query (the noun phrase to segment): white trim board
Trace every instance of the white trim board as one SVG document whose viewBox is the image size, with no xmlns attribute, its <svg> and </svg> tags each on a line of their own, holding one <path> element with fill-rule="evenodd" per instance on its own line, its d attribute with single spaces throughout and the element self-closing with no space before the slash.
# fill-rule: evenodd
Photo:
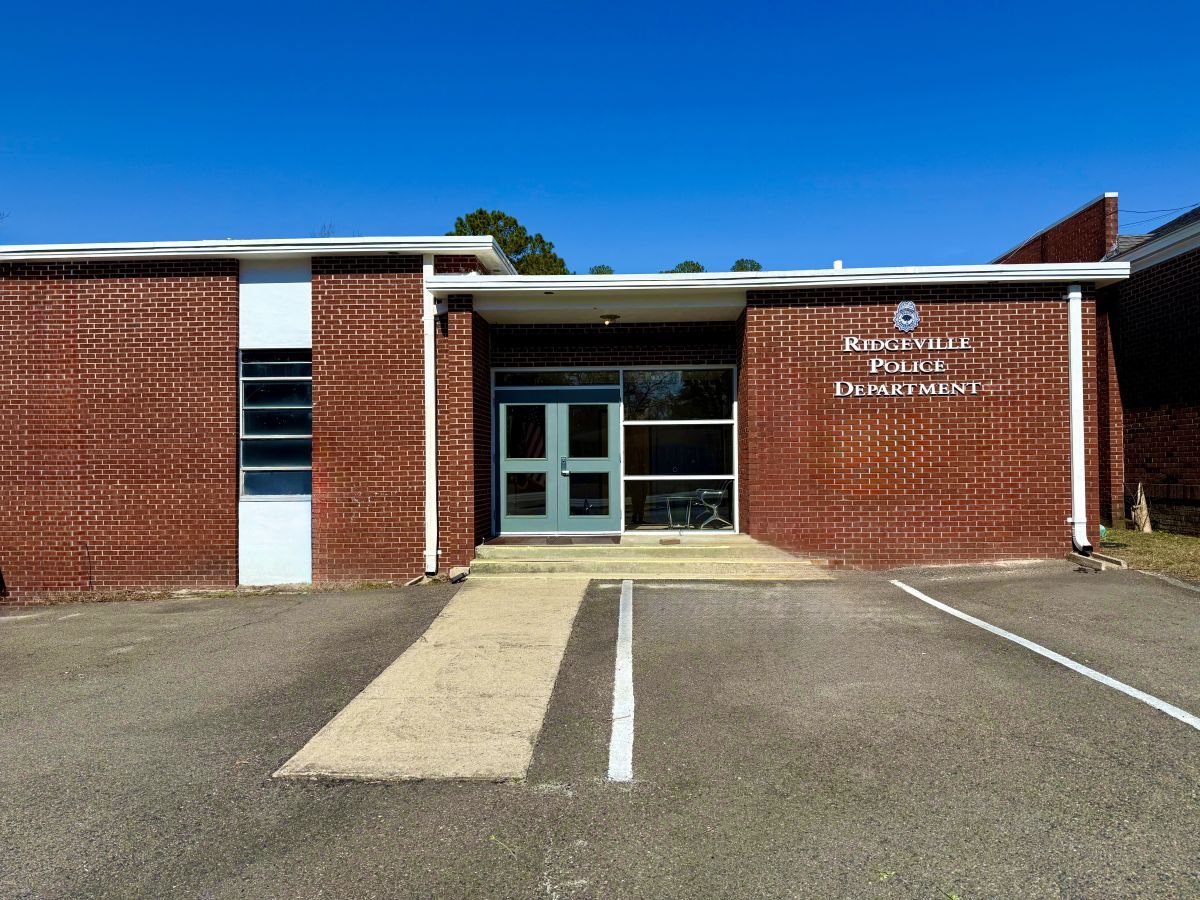
<svg viewBox="0 0 1200 900">
<path fill-rule="evenodd" d="M 1200 220 L 1190 225 L 1148 241 L 1135 247 L 1118 257 L 1120 261 L 1127 262 L 1131 267 L 1131 272 L 1137 272 L 1152 266 L 1169 260 L 1190 251 L 1200 248 Z"/>
<path fill-rule="evenodd" d="M 1063 282 L 1081 281 L 1107 284 L 1128 278 L 1129 268 L 1125 262 L 1078 263 L 858 268 L 755 272 L 664 273 L 660 274 L 532 276 L 512 275 L 437 275 L 430 279 L 428 289 L 440 299 L 451 294 L 470 293 L 476 296 L 511 295 L 554 296 L 559 293 L 584 294 L 616 294 L 634 292 L 697 293 L 868 285 Z"/>
<path fill-rule="evenodd" d="M 228 258 L 395 254 L 400 255 L 472 255 L 478 257 L 491 271 L 515 275 L 516 271 L 492 236 L 426 236 L 404 237 L 381 236 L 377 237 L 288 239 L 240 239 L 152 242 L 121 242 L 21 245 L 0 245 L 0 262 L 145 259 Z"/>
</svg>

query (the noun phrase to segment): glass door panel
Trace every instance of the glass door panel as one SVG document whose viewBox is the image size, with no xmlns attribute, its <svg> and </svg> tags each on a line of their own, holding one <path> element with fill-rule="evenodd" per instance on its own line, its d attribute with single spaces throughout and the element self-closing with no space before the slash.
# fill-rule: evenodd
<svg viewBox="0 0 1200 900">
<path fill-rule="evenodd" d="M 535 403 L 500 403 L 499 408 L 499 506 L 501 530 L 505 532 L 551 532 L 557 529 L 557 511 L 556 492 L 558 478 L 556 464 L 556 410 L 553 404 Z"/>
<path fill-rule="evenodd" d="M 615 497 L 619 497 L 620 459 L 619 434 L 619 404 L 611 402 L 597 403 L 559 403 L 561 473 L 566 483 L 560 494 L 560 530 L 569 532 L 584 531 L 619 531 L 622 527 Z"/>
</svg>

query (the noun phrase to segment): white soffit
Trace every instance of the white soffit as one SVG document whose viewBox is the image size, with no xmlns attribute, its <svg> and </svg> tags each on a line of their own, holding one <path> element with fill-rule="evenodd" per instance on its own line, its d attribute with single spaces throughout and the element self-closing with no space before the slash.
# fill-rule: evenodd
<svg viewBox="0 0 1200 900">
<path fill-rule="evenodd" d="M 374 237 L 242 240 L 237 239 L 193 241 L 22 245 L 0 245 L 0 262 L 50 261 L 215 258 L 277 258 L 352 255 L 424 255 L 474 255 L 493 273 L 515 274 L 515 269 L 491 236 L 417 236 L 413 237 Z"/>
<path fill-rule="evenodd" d="M 548 296 L 539 291 L 533 294 L 504 295 L 483 293 L 475 295 L 473 307 L 485 320 L 498 324 L 565 323 L 596 323 L 602 315 L 617 315 L 622 323 L 649 322 L 736 321 L 746 306 L 744 292 L 709 292 L 698 294 L 677 291 L 591 293 L 558 293 Z"/>
</svg>

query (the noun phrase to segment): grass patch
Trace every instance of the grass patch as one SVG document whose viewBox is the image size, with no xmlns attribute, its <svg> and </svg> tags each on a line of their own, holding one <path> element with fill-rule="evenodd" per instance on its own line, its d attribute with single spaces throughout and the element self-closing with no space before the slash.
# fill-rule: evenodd
<svg viewBox="0 0 1200 900">
<path fill-rule="evenodd" d="M 1113 530 L 1108 533 L 1108 539 L 1101 542 L 1099 551 L 1125 561 L 1131 568 L 1167 574 L 1188 579 L 1200 581 L 1200 537 L 1162 532 L 1146 533 L 1130 530 Z"/>
</svg>

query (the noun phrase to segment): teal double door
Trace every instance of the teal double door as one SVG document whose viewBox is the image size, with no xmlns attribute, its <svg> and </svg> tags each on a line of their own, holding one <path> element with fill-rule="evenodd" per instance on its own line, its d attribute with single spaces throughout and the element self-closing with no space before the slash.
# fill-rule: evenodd
<svg viewBox="0 0 1200 900">
<path fill-rule="evenodd" d="M 559 533 L 620 532 L 622 521 L 620 503 L 620 392 L 618 387 L 496 388 L 495 399 L 498 459 L 499 526 L 501 533 Z"/>
</svg>

